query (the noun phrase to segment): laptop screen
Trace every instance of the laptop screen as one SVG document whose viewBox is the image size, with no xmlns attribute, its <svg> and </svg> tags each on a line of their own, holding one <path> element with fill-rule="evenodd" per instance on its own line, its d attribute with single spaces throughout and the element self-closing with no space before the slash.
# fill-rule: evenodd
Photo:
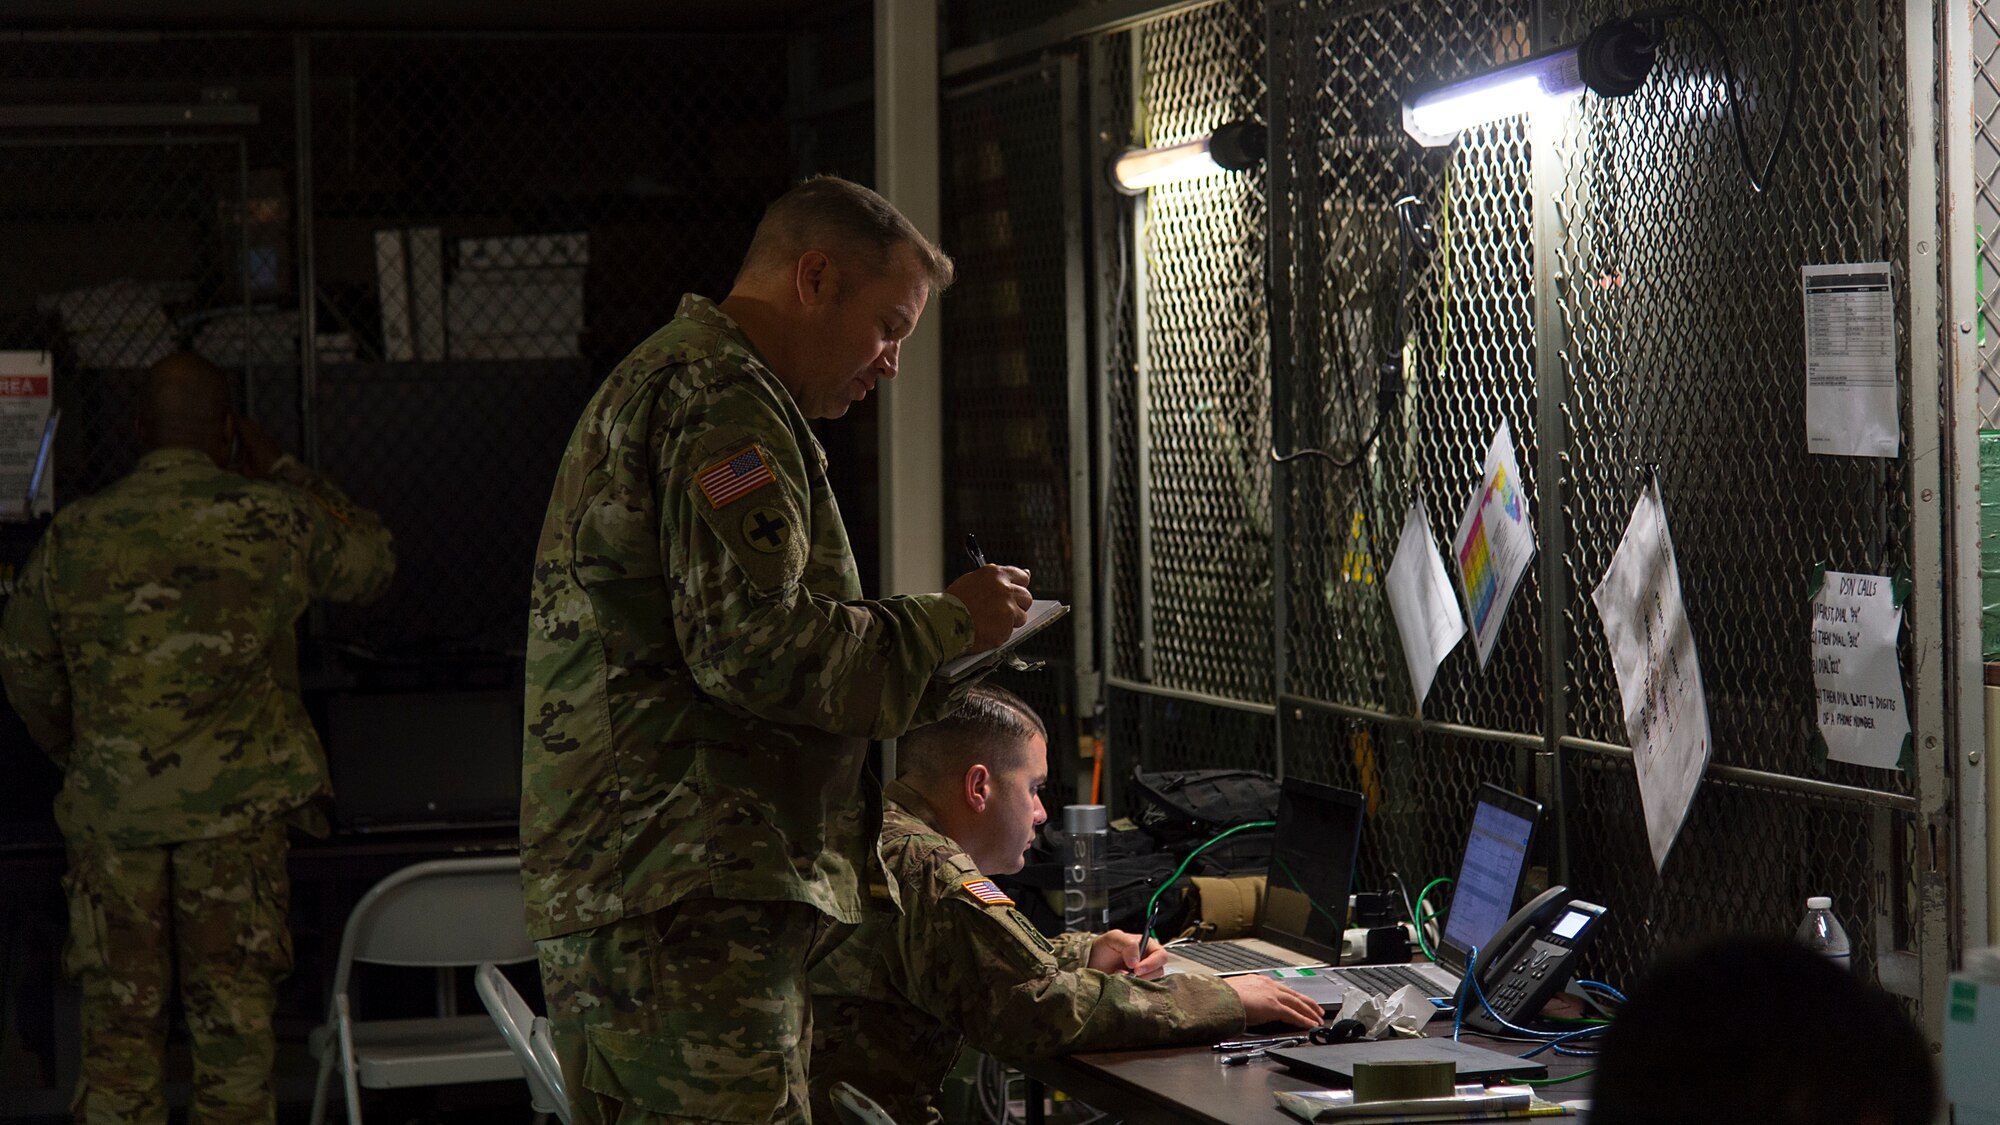
<svg viewBox="0 0 2000 1125">
<path fill-rule="evenodd" d="M 517 820 L 520 800 L 522 703 L 519 688 L 335 695 L 328 704 L 328 757 L 334 789 L 336 819 L 342 828 L 361 831 L 424 826 L 509 824 Z"/>
<path fill-rule="evenodd" d="M 1260 937 L 1302 952 L 1309 952 L 1335 964 L 1345 927 L 1349 897 L 1366 800 L 1360 793 L 1288 778 L 1282 783 L 1263 910 L 1257 930 Z"/>
<path fill-rule="evenodd" d="M 1461 971 L 1472 948 L 1484 948 L 1512 912 L 1540 808 L 1537 803 L 1488 785 L 1482 787 L 1453 891 L 1443 935 L 1444 960 Z"/>
</svg>

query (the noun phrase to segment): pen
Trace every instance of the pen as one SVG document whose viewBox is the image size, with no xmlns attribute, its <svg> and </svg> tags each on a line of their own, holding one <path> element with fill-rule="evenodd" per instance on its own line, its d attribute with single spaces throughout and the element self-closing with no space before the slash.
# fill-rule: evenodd
<svg viewBox="0 0 2000 1125">
<path fill-rule="evenodd" d="M 965 537 L 965 547 L 967 554 L 972 562 L 976 567 L 983 568 L 989 565 L 985 556 L 979 545 L 974 533 L 968 532 Z"/>
<path fill-rule="evenodd" d="M 1210 1049 L 1217 1052 L 1228 1052 L 1240 1050 L 1300 1045 L 1306 1041 L 1307 1035 L 1277 1036 L 1218 1042 Z"/>
</svg>

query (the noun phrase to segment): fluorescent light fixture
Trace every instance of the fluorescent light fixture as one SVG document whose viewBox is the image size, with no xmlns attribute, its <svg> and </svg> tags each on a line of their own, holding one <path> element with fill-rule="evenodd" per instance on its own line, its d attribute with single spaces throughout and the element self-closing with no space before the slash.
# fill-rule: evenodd
<svg viewBox="0 0 2000 1125">
<path fill-rule="evenodd" d="M 1587 88 L 1602 96 L 1623 96 L 1636 90 L 1649 73 L 1655 57 L 1656 38 L 1650 26 L 1634 20 L 1614 20 L 1599 26 L 1582 42 L 1544 52 L 1470 77 L 1420 90 L 1407 97 L 1403 104 L 1404 130 L 1425 147 L 1451 144 L 1464 129 L 1573 100 Z"/>
<path fill-rule="evenodd" d="M 1187 142 L 1167 146 L 1128 149 L 1115 158 L 1111 171 L 1114 185 L 1123 193 L 1137 195 L 1152 187 L 1188 179 L 1222 170 L 1240 171 L 1253 167 L 1264 159 L 1267 134 L 1264 125 L 1250 120 L 1240 120 L 1223 125 L 1210 134 Z"/>
</svg>

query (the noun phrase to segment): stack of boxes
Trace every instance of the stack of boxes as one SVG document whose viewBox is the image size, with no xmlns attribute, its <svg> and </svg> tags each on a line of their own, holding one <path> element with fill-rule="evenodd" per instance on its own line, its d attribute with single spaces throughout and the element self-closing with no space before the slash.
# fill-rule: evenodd
<svg viewBox="0 0 2000 1125">
<path fill-rule="evenodd" d="M 235 309 L 215 315 L 203 322 L 194 337 L 193 349 L 217 364 L 230 366 L 295 364 L 298 359 L 298 333 L 299 315 L 296 310 Z"/>
<path fill-rule="evenodd" d="M 146 367 L 175 350 L 175 335 L 165 310 L 167 302 L 186 300 L 188 287 L 183 283 L 150 283 L 122 280 L 99 286 L 43 296 L 37 301 L 40 311 L 56 314 L 82 368 Z"/>
<path fill-rule="evenodd" d="M 456 359 L 530 359 L 579 357 L 584 320 L 584 275 L 588 260 L 588 234 L 577 233 L 460 239 L 455 267 L 446 298 L 449 355 Z"/>
<path fill-rule="evenodd" d="M 552 359 L 579 357 L 584 320 L 584 275 L 588 262 L 588 235 L 582 232 L 459 239 L 449 282 L 444 281 L 445 256 L 438 227 L 376 232 L 376 256 L 382 312 L 383 359 L 391 361 Z"/>
</svg>

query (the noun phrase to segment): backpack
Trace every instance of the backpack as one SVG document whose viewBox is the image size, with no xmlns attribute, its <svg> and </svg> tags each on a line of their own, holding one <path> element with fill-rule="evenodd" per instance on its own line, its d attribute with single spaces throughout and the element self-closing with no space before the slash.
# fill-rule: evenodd
<svg viewBox="0 0 2000 1125">
<path fill-rule="evenodd" d="M 1133 781 L 1140 807 L 1134 820 L 1166 850 L 1182 858 L 1229 829 L 1251 822 L 1275 820 L 1280 785 L 1266 773 L 1240 769 L 1209 769 L 1205 770 L 1134 771 Z M 1212 876 L 1261 875 L 1268 865 L 1273 832 L 1269 829 L 1245 831 L 1205 850 L 1189 871 Z"/>
</svg>

